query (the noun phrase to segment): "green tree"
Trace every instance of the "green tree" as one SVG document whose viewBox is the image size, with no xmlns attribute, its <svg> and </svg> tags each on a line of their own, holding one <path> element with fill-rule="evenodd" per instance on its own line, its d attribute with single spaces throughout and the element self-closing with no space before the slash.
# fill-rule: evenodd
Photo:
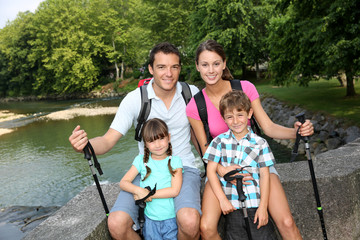
<svg viewBox="0 0 360 240">
<path fill-rule="evenodd" d="M 360 26 L 360 2 L 355 0 L 343 1 L 338 0 L 334 1 L 326 0 L 328 1 L 280 1 L 278 6 L 280 10 L 278 15 L 271 19 L 269 30 L 269 48 L 271 61 L 270 68 L 276 84 L 282 85 L 296 82 L 300 85 L 305 85 L 317 75 L 325 76 L 328 78 L 338 75 L 339 72 L 345 71 L 347 78 L 347 91 L 346 96 L 352 96 L 356 95 L 353 82 L 355 74 L 359 72 L 360 53 L 359 48 L 360 39 L 358 35 Z"/>
<path fill-rule="evenodd" d="M 33 18 L 33 14 L 29 12 L 22 13 L 20 12 L 15 20 L 7 24 L 4 28 L 0 30 L 0 90 L 3 96 L 9 95 L 11 96 L 28 95 L 32 93 L 32 85 L 34 82 L 34 77 L 33 77 L 35 69 L 31 65 L 28 60 L 28 56 L 31 50 L 31 47 L 29 43 L 35 37 L 31 29 L 31 22 Z"/>
<path fill-rule="evenodd" d="M 223 1 L 209 0 L 202 0 L 197 2 L 195 9 L 191 15 L 191 28 L 192 30 L 190 39 L 193 45 L 193 51 L 199 43 L 207 39 L 214 39 L 223 45 L 227 53 L 227 63 L 230 69 L 242 69 L 245 76 L 247 66 L 257 65 L 267 60 L 267 48 L 264 40 L 267 35 L 266 27 L 268 18 L 271 13 L 271 5 L 266 1 L 252 1 L 238 0 L 234 1 L 230 0 Z"/>
<path fill-rule="evenodd" d="M 126 52 L 118 49 L 124 49 L 129 38 L 127 32 L 128 24 L 124 17 L 127 10 L 125 4 L 128 1 L 116 0 L 110 0 L 106 1 L 96 0 L 83 1 L 73 0 L 48 0 L 41 3 L 34 17 L 33 26 L 36 33 L 36 38 L 31 42 L 32 50 L 30 57 L 32 62 L 37 69 L 35 88 L 46 94 L 53 93 L 59 94 L 77 92 L 86 92 L 92 90 L 99 82 L 99 77 L 103 74 L 107 74 L 109 67 L 113 64 L 117 67 L 119 61 L 124 61 Z"/>
</svg>

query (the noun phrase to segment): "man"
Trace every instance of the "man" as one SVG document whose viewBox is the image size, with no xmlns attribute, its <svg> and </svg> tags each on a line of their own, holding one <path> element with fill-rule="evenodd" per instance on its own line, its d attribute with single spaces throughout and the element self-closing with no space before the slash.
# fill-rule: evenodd
<svg viewBox="0 0 360 240">
<path fill-rule="evenodd" d="M 173 150 L 173 154 L 181 158 L 184 166 L 183 183 L 179 196 L 175 198 L 176 215 L 178 226 L 178 239 L 199 239 L 200 209 L 200 176 L 199 171 L 194 165 L 195 157 L 191 151 L 190 138 L 190 126 L 185 113 L 186 105 L 181 93 L 182 88 L 178 80 L 181 69 L 180 56 L 178 49 L 169 43 L 160 43 L 153 48 L 150 54 L 149 71 L 153 77 L 146 89 L 147 89 L 149 99 L 152 99 L 151 108 L 149 119 L 156 117 L 165 121 L 169 128 Z M 131 127 L 136 122 L 141 106 L 141 97 L 139 87 L 137 89 L 129 93 L 122 101 L 115 117 L 109 129 L 104 135 L 91 139 L 90 141 L 97 155 L 107 153 Z M 126 192 L 121 191 L 118 198 L 111 211 L 108 220 L 109 231 L 114 239 L 141 239 L 132 228 L 133 223 L 137 223 L 137 207 L 132 195 Z M 88 140 L 86 132 L 77 125 L 69 139 L 69 140 L 75 150 L 81 153 Z M 143 142 L 138 142 L 139 150 L 142 155 L 143 152 Z M 193 95 L 199 90 L 194 86 L 190 86 Z M 135 180 L 139 184 L 139 179 Z"/>
</svg>

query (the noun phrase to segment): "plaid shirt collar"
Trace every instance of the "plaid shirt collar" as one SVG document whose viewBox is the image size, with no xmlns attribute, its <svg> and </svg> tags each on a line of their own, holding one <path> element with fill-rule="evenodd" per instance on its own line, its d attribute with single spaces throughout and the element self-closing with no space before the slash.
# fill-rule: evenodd
<svg viewBox="0 0 360 240">
<path fill-rule="evenodd" d="M 248 132 L 240 141 L 239 139 L 238 141 L 230 128 L 227 132 L 224 133 L 225 137 L 225 138 L 232 139 L 237 142 L 241 141 L 242 139 L 246 139 L 247 141 L 251 141 L 251 140 L 253 137 L 254 132 L 252 130 L 250 126 L 247 126 Z"/>
</svg>

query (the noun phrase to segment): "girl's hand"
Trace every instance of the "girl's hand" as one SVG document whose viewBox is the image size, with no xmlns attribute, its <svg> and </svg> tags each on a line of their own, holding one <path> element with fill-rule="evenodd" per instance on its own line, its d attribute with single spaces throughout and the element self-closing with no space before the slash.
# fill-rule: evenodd
<svg viewBox="0 0 360 240">
<path fill-rule="evenodd" d="M 295 129 L 298 129 L 299 126 L 301 126 L 299 132 L 301 136 L 310 136 L 314 133 L 314 129 L 313 125 L 310 120 L 307 119 L 304 123 L 305 124 L 301 124 L 301 123 L 297 121 L 294 125 Z"/>
<path fill-rule="evenodd" d="M 148 195 L 150 191 L 148 189 L 144 188 L 138 188 L 136 192 L 133 194 L 134 198 L 134 200 L 138 200 L 143 198 L 147 196 Z M 151 201 L 151 197 L 149 197 L 149 198 L 145 200 L 145 202 L 150 201 Z"/>
<path fill-rule="evenodd" d="M 223 201 L 220 201 L 220 206 L 222 211 L 224 215 L 229 214 L 229 213 L 234 211 L 237 209 L 235 208 L 234 208 L 230 202 L 226 197 Z"/>
<path fill-rule="evenodd" d="M 257 210 L 255 214 L 254 221 L 254 225 L 258 220 L 258 224 L 257 229 L 258 229 L 263 226 L 265 226 L 268 222 L 268 213 L 266 208 L 260 206 Z"/>
</svg>

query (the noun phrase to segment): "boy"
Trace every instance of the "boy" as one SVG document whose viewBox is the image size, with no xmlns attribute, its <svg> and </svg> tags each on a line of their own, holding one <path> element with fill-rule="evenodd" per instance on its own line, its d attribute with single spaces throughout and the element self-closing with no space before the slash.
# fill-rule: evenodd
<svg viewBox="0 0 360 240">
<path fill-rule="evenodd" d="M 250 221 L 250 228 L 253 239 L 276 239 L 276 235 L 272 223 L 268 221 L 268 214 L 267 209 L 269 193 L 269 166 L 274 165 L 274 157 L 266 141 L 262 138 L 253 133 L 248 125 L 248 121 L 251 117 L 253 113 L 250 100 L 243 91 L 235 90 L 224 95 L 220 101 L 219 108 L 221 115 L 228 126 L 229 130 L 213 139 L 203 157 L 204 161 L 208 163 L 207 168 L 207 176 L 210 182 L 212 188 L 219 201 L 222 211 L 226 218 L 226 235 L 227 239 L 248 239 L 242 211 L 239 210 L 240 206 L 236 186 L 225 181 L 223 177 L 220 178 L 220 183 L 216 173 L 217 164 L 221 164 L 225 167 L 236 165 L 244 168 L 243 173 L 250 173 L 254 180 L 243 188 L 246 198 L 245 202 Z"/>
</svg>

